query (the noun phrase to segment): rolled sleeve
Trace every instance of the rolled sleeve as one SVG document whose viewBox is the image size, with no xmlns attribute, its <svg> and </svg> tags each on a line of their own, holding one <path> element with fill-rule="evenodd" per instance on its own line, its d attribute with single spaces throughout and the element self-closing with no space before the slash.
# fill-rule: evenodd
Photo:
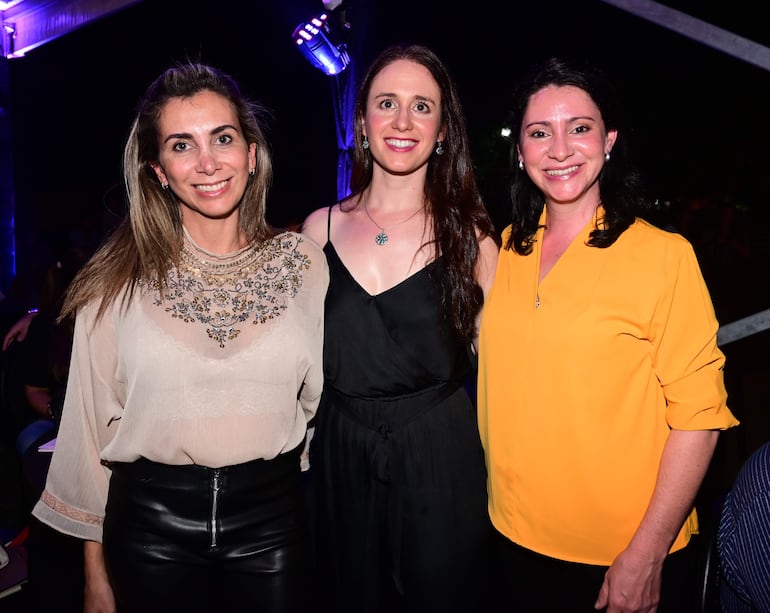
<svg viewBox="0 0 770 613">
<path fill-rule="evenodd" d="M 737 425 L 737 421 L 727 407 L 727 397 L 723 373 L 726 358 L 717 345 L 718 325 L 708 290 L 691 246 L 683 240 L 672 244 L 679 248 L 671 249 L 668 267 L 677 273 L 669 275 L 666 290 L 662 293 L 656 318 L 656 329 L 660 332 L 654 342 L 654 368 L 659 379 L 667 402 L 666 419 L 671 428 L 685 430 L 724 429 Z"/>
</svg>

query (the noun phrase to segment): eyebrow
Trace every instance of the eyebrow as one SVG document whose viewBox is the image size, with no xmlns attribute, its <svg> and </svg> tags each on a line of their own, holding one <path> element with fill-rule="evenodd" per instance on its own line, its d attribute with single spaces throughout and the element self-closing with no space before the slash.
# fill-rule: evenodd
<svg viewBox="0 0 770 613">
<path fill-rule="evenodd" d="M 598 121 L 594 117 L 589 115 L 583 116 L 577 116 L 569 118 L 566 123 L 570 124 L 579 121 L 589 121 L 594 122 Z M 526 128 L 539 125 L 543 125 L 550 126 L 553 122 L 546 120 L 541 120 L 535 121 L 529 123 L 524 126 Z"/>
<path fill-rule="evenodd" d="M 425 101 L 434 104 L 436 104 L 435 100 L 428 96 L 419 94 L 414 96 L 413 95 L 413 99 L 421 101 Z M 377 99 L 383 97 L 389 97 L 398 98 L 399 96 L 396 92 L 383 92 L 378 94 L 374 95 L 374 98 Z"/>
<path fill-rule="evenodd" d="M 193 138 L 191 133 L 172 133 L 165 138 L 163 142 L 167 142 L 173 139 L 191 139 Z M 229 124 L 225 124 L 214 129 L 209 133 L 212 135 L 216 135 L 220 133 L 229 129 L 239 133 L 238 127 L 237 129 L 234 125 Z"/>
</svg>

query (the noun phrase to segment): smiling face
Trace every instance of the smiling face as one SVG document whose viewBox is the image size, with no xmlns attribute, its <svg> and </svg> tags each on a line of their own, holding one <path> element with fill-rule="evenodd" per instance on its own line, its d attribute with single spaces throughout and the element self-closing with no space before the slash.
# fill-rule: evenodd
<svg viewBox="0 0 770 613">
<path fill-rule="evenodd" d="M 519 137 L 519 157 L 532 181 L 543 193 L 548 204 L 568 204 L 577 203 L 595 207 L 599 201 L 598 177 L 605 162 L 605 156 L 612 148 L 617 136 L 615 129 L 607 132 L 600 111 L 589 95 L 582 89 L 572 86 L 548 86 L 536 92 L 530 97 L 524 114 Z"/>
<path fill-rule="evenodd" d="M 369 140 L 370 150 L 376 166 L 392 174 L 409 174 L 419 169 L 424 169 L 438 141 L 442 139 L 441 120 L 441 93 L 438 85 L 427 68 L 411 60 L 396 60 L 383 68 L 373 80 L 366 103 L 363 127 L 363 132 Z"/>
<path fill-rule="evenodd" d="M 152 165 L 161 183 L 169 186 L 182 205 L 182 221 L 188 227 L 216 219 L 237 218 L 238 206 L 246 188 L 249 171 L 255 167 L 255 145 L 246 142 L 242 133 L 236 112 L 226 98 L 210 91 L 204 91 L 187 98 L 171 98 L 162 109 L 158 123 L 158 138 L 159 160 Z"/>
</svg>

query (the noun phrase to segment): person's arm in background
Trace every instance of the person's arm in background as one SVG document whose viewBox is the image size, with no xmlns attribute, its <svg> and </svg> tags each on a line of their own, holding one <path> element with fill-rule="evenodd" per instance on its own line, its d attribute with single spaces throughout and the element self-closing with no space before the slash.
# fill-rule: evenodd
<svg viewBox="0 0 770 613">
<path fill-rule="evenodd" d="M 53 417 L 50 406 L 53 399 L 53 393 L 49 386 L 51 381 L 50 365 L 51 345 L 52 341 L 48 323 L 49 317 L 45 315 L 37 317 L 30 316 L 24 335 L 24 342 L 19 347 L 22 367 L 21 372 L 24 396 L 28 405 L 39 417 L 47 419 Z"/>
<path fill-rule="evenodd" d="M 24 393 L 26 400 L 29 405 L 40 417 L 53 419 L 51 412 L 50 404 L 52 400 L 52 395 L 50 389 L 46 387 L 36 387 L 24 383 Z"/>
<path fill-rule="evenodd" d="M 20 342 L 25 339 L 31 322 L 38 313 L 37 309 L 30 309 L 27 313 L 20 318 L 10 327 L 3 340 L 2 350 L 5 352 L 14 340 Z"/>
<path fill-rule="evenodd" d="M 740 469 L 727 495 L 720 514 L 717 542 L 721 572 L 723 578 L 721 598 L 724 611 L 738 611 L 753 606 L 753 611 L 770 611 L 770 549 L 767 545 L 770 541 L 770 440 L 751 454 Z"/>
</svg>

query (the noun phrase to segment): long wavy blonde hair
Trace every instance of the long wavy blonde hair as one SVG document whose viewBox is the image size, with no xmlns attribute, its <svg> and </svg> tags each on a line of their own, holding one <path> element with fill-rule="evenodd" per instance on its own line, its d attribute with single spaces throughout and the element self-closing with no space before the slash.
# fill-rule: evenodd
<svg viewBox="0 0 770 613">
<path fill-rule="evenodd" d="M 78 273 L 69 287 L 60 318 L 74 315 L 81 306 L 99 300 L 98 318 L 102 316 L 111 303 L 120 297 L 124 302 L 132 296 L 139 281 L 157 281 L 163 286 L 168 282 L 168 268 L 178 263 L 183 237 L 180 203 L 171 191 L 163 189 L 150 165 L 159 159 L 158 123 L 162 110 L 170 99 L 187 98 L 204 91 L 211 91 L 227 99 L 235 110 L 246 142 L 256 144 L 256 173 L 250 177 L 239 205 L 239 224 L 242 232 L 249 242 L 259 244 L 277 233 L 266 221 L 266 200 L 272 177 L 272 162 L 269 148 L 261 122 L 267 115 L 267 109 L 244 96 L 235 80 L 217 68 L 197 63 L 188 63 L 171 66 L 152 82 L 141 99 L 123 152 L 123 176 L 128 206 L 127 216 Z"/>
</svg>

